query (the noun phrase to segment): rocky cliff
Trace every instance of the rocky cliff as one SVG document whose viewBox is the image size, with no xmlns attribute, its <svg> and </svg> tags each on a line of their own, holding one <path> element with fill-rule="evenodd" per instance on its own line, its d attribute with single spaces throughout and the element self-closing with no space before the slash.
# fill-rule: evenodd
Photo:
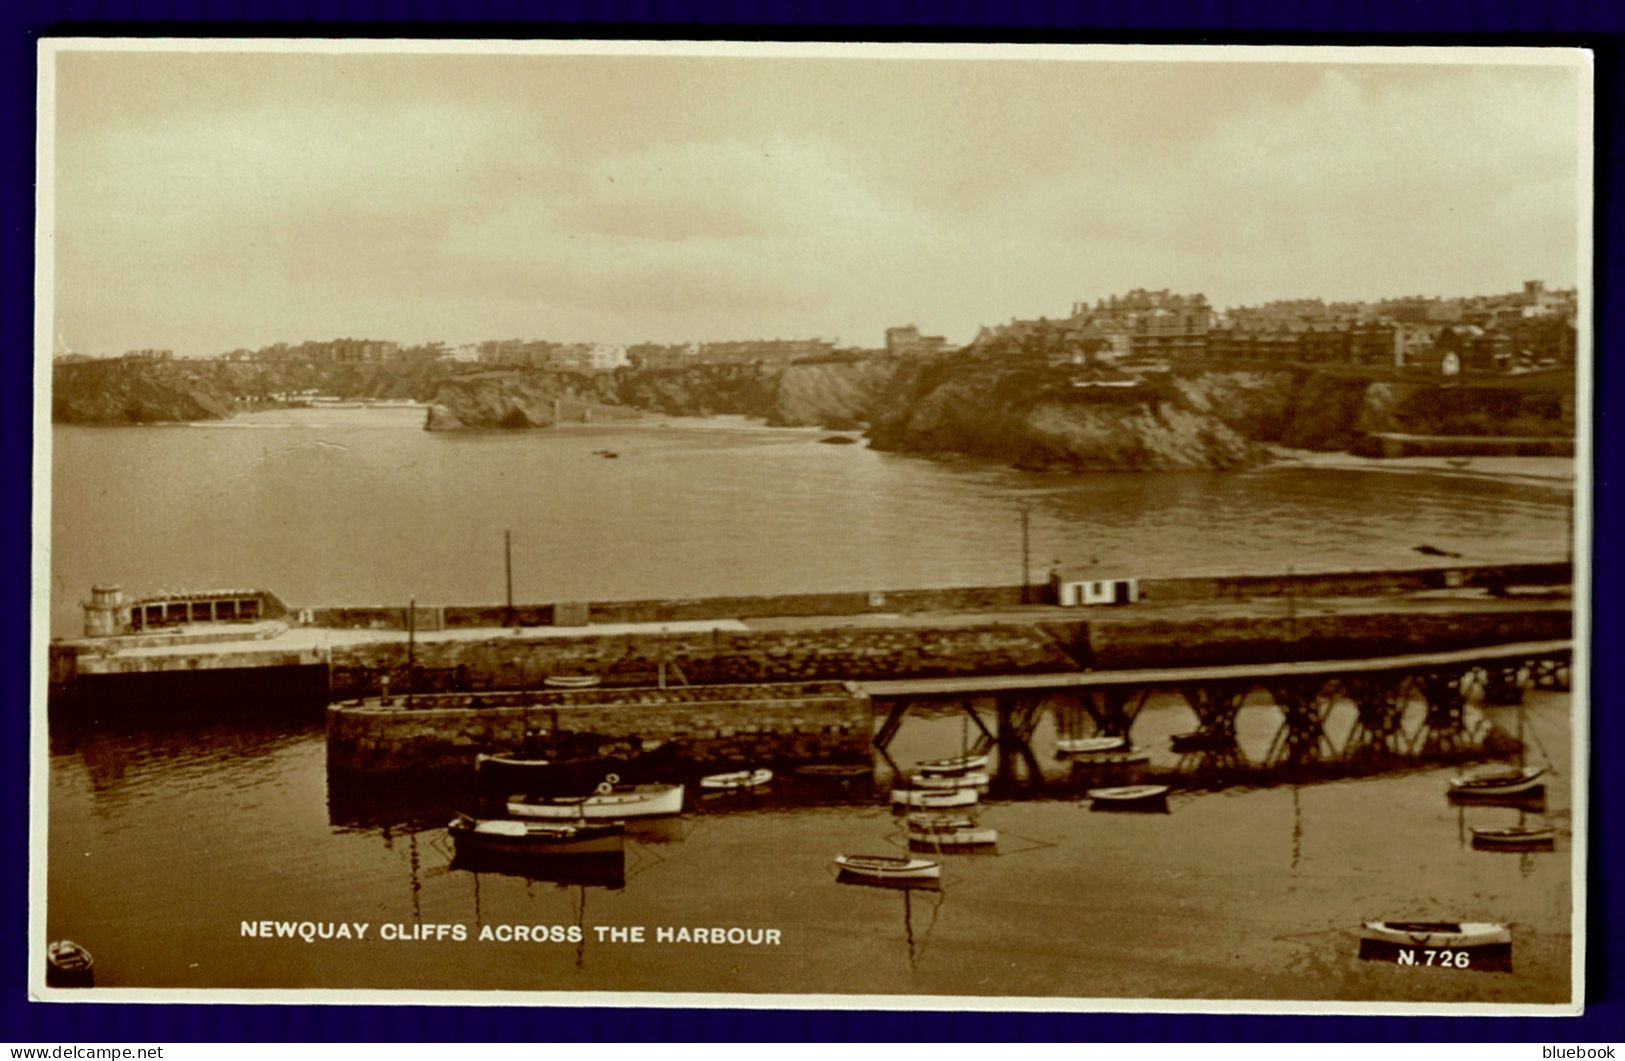
<svg viewBox="0 0 1625 1061">
<path fill-rule="evenodd" d="M 831 360 L 778 366 L 713 364 L 667 370 L 623 372 L 616 377 L 616 392 L 622 405 L 674 415 L 742 415 L 762 418 L 771 426 L 815 426 L 852 429 L 866 423 L 874 416 L 877 401 L 896 370 L 896 362 L 880 359 Z"/>
<path fill-rule="evenodd" d="M 230 416 L 234 405 L 234 389 L 218 378 L 211 365 L 170 364 L 152 365 L 113 361 L 91 361 L 53 365 L 52 415 L 55 422 L 83 424 L 135 424 L 212 419 Z"/>
<path fill-rule="evenodd" d="M 929 359 L 840 358 L 781 366 L 713 364 L 583 375 L 441 363 L 414 365 L 271 365 L 217 362 L 172 362 L 155 365 L 110 361 L 57 364 L 53 376 L 53 418 L 69 423 L 143 423 L 228 417 L 236 404 L 304 390 L 355 398 L 410 398 L 430 403 L 429 430 L 534 429 L 565 419 L 646 411 L 676 416 L 745 415 L 777 426 L 868 427 L 871 446 L 902 453 L 975 455 L 1034 469 L 1125 470 L 1243 467 L 1266 458 L 1266 443 L 1316 450 L 1361 450 L 1376 434 L 1573 436 L 1573 377 L 1500 379 L 1463 384 L 1353 369 L 1266 368 L 1185 370 L 1133 379 L 1107 369 L 1056 366 L 995 351 L 968 351 Z"/>
<path fill-rule="evenodd" d="M 425 427 L 429 430 L 522 429 L 553 426 L 563 416 L 578 419 L 582 408 L 618 401 L 609 377 L 560 373 L 507 370 L 472 373 L 441 381 L 434 390 Z"/>
<path fill-rule="evenodd" d="M 1034 469 L 1123 470 L 1243 467 L 1266 457 L 1262 444 L 1289 414 L 1293 382 L 1276 374 L 1224 375 L 1134 381 L 1123 379 L 1074 379 L 1068 372 L 1043 368 L 1011 369 L 987 361 L 949 359 L 909 364 L 894 378 L 871 430 L 871 444 L 879 449 L 936 454 L 972 454 Z"/>
</svg>

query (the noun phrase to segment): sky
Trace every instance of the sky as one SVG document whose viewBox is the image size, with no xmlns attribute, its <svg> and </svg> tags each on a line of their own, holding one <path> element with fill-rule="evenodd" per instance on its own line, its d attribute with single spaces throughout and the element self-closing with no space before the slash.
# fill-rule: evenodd
<svg viewBox="0 0 1625 1061">
<path fill-rule="evenodd" d="M 885 327 L 909 323 L 962 344 L 983 324 L 1069 312 L 1072 304 L 1140 287 L 1204 293 L 1220 308 L 1282 298 L 1350 299 L 1506 292 L 1535 277 L 1561 288 L 1578 283 L 1583 77 L 1575 64 L 1240 62 L 1075 59 L 126 52 L 67 50 L 55 58 L 53 217 L 55 351 L 107 354 L 154 346 L 188 356 L 338 336 L 458 343 L 504 337 L 613 342 L 819 337 L 879 347 Z"/>
</svg>

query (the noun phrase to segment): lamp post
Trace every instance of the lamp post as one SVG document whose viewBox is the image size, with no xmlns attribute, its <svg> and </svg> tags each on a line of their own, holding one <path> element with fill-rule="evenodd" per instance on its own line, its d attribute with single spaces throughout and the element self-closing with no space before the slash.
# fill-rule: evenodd
<svg viewBox="0 0 1625 1061">
<path fill-rule="evenodd" d="M 1022 547 L 1022 564 L 1021 603 L 1025 604 L 1030 603 L 1030 523 L 1028 507 L 1024 504 L 1021 509 Z"/>
</svg>

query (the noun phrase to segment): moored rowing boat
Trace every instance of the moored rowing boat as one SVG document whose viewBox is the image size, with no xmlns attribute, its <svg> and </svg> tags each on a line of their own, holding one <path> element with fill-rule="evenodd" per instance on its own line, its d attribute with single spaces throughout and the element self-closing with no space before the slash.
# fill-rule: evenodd
<svg viewBox="0 0 1625 1061">
<path fill-rule="evenodd" d="M 561 855 L 618 853 L 623 849 L 624 827 L 620 822 L 595 822 L 576 824 L 514 819 L 477 819 L 467 815 L 460 815 L 449 823 L 448 830 L 459 854 L 476 853 L 511 855 Z"/>
<path fill-rule="evenodd" d="M 1056 743 L 1058 753 L 1067 756 L 1089 755 L 1101 753 L 1128 750 L 1128 738 L 1120 736 L 1097 736 L 1086 738 L 1059 738 Z"/>
<path fill-rule="evenodd" d="M 955 757 L 926 760 L 916 764 L 918 773 L 928 775 L 955 775 L 985 769 L 990 761 L 986 754 L 974 754 Z"/>
<path fill-rule="evenodd" d="M 619 819 L 681 814 L 683 805 L 684 785 L 649 784 L 614 788 L 602 785 L 596 794 L 579 798 L 533 799 L 523 796 L 511 797 L 507 803 L 507 812 L 517 818 L 576 819 Z"/>
<path fill-rule="evenodd" d="M 1399 964 L 1490 971 L 1510 970 L 1512 938 L 1510 927 L 1504 924 L 1483 922 L 1439 922 L 1369 921 L 1362 924 L 1359 954 L 1360 959 L 1395 962 Z"/>
<path fill-rule="evenodd" d="M 1091 802 L 1091 810 L 1106 811 L 1126 811 L 1167 812 L 1169 808 L 1167 798 L 1170 787 L 1163 785 L 1134 785 L 1091 789 L 1086 793 Z"/>
<path fill-rule="evenodd" d="M 771 770 L 763 768 L 752 771 L 742 771 L 706 776 L 699 781 L 701 789 L 722 791 L 754 788 L 766 784 L 772 780 L 773 774 Z"/>
<path fill-rule="evenodd" d="M 843 874 L 866 879 L 892 881 L 907 881 L 934 880 L 940 878 L 940 863 L 936 861 L 883 855 L 843 855 L 835 856 L 834 862 Z"/>
<path fill-rule="evenodd" d="M 908 808 L 940 809 L 971 806 L 980 801 L 977 792 L 974 788 L 944 790 L 918 789 L 894 789 L 891 794 L 891 799 L 895 809 Z"/>
<path fill-rule="evenodd" d="M 1548 827 L 1536 827 L 1517 826 L 1502 828 L 1471 828 L 1473 847 L 1478 849 L 1516 851 L 1551 850 L 1555 847 L 1555 829 Z"/>
<path fill-rule="evenodd" d="M 990 782 L 989 774 L 981 772 L 970 772 L 959 774 L 947 774 L 937 775 L 918 773 L 911 777 L 911 784 L 917 788 L 926 789 L 949 790 L 967 788 L 985 788 Z"/>
</svg>

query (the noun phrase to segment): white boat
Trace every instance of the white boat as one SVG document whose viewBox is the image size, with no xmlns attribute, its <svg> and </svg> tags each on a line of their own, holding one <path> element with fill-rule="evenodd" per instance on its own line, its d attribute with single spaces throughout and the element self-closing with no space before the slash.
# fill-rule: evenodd
<svg viewBox="0 0 1625 1061">
<path fill-rule="evenodd" d="M 1512 939 L 1510 928 L 1505 924 L 1482 922 L 1437 922 L 1369 921 L 1362 925 L 1359 953 L 1360 959 L 1394 962 L 1398 964 L 1474 970 L 1510 970 Z"/>
<path fill-rule="evenodd" d="M 1362 925 L 1362 939 L 1420 947 L 1445 948 L 1462 948 L 1511 942 L 1511 930 L 1505 923 L 1368 921 Z"/>
<path fill-rule="evenodd" d="M 903 881 L 934 880 L 940 877 L 940 863 L 932 860 L 880 855 L 837 855 L 833 861 L 843 874 L 875 880 Z"/>
<path fill-rule="evenodd" d="M 1452 778 L 1449 782 L 1449 795 L 1456 799 L 1498 798 L 1533 795 L 1537 790 L 1544 791 L 1544 782 L 1540 780 L 1547 771 L 1542 767 L 1514 767 Z"/>
<path fill-rule="evenodd" d="M 938 775 L 919 773 L 911 776 L 911 782 L 916 788 L 944 790 L 967 788 L 985 788 L 990 782 L 989 775 L 980 771 L 960 774 Z"/>
<path fill-rule="evenodd" d="M 989 758 L 986 754 L 979 754 L 927 760 L 917 763 L 918 774 L 936 776 L 964 774 L 973 771 L 983 770 L 988 766 Z"/>
<path fill-rule="evenodd" d="M 1516 826 L 1501 828 L 1471 828 L 1472 846 L 1477 849 L 1515 851 L 1551 850 L 1555 847 L 1555 828 L 1545 826 Z"/>
<path fill-rule="evenodd" d="M 1086 793 L 1091 802 L 1091 810 L 1168 812 L 1167 796 L 1170 788 L 1165 785 L 1135 785 L 1092 789 Z"/>
<path fill-rule="evenodd" d="M 543 678 L 543 685 L 547 687 L 565 689 L 581 689 L 594 687 L 600 684 L 601 680 L 600 676 L 594 675 L 550 675 Z"/>
<path fill-rule="evenodd" d="M 88 987 L 94 985 L 94 960 L 89 951 L 71 940 L 49 942 L 46 951 L 46 981 L 48 986 L 65 987 Z"/>
<path fill-rule="evenodd" d="M 976 827 L 977 819 L 971 814 L 927 813 L 910 813 L 906 821 L 911 828 L 917 827 L 923 830 L 952 830 Z"/>
<path fill-rule="evenodd" d="M 769 783 L 773 777 L 772 770 L 761 768 L 753 771 L 741 771 L 707 776 L 702 778 L 699 783 L 701 789 L 725 791 L 754 788 Z"/>
<path fill-rule="evenodd" d="M 1449 782 L 1448 797 L 1454 801 L 1470 802 L 1532 797 L 1544 793 L 1544 783 L 1541 779 L 1547 768 L 1530 766 L 1526 763 L 1525 722 L 1524 708 L 1521 700 L 1518 707 L 1516 740 L 1518 751 L 1518 760 L 1515 766 L 1504 766 L 1453 778 Z"/>
<path fill-rule="evenodd" d="M 919 789 L 894 789 L 891 794 L 891 802 L 898 807 L 915 807 L 925 809 L 941 809 L 976 805 L 980 799 L 975 788 L 945 790 Z"/>
<path fill-rule="evenodd" d="M 587 797 L 544 799 L 532 799 L 522 796 L 511 797 L 507 803 L 507 814 L 517 818 L 580 819 L 620 819 L 681 814 L 683 805 L 684 785 L 653 784 L 615 787 L 599 785 L 599 791 Z"/>
<path fill-rule="evenodd" d="M 1085 738 L 1062 738 L 1057 740 L 1057 752 L 1062 755 L 1087 755 L 1110 752 L 1125 751 L 1129 747 L 1127 738 L 1119 736 L 1097 736 Z"/>
<path fill-rule="evenodd" d="M 997 828 L 977 826 L 967 819 L 949 823 L 930 822 L 912 816 L 907 823 L 909 842 L 914 846 L 933 848 L 980 847 L 996 845 L 998 837 Z"/>
</svg>

